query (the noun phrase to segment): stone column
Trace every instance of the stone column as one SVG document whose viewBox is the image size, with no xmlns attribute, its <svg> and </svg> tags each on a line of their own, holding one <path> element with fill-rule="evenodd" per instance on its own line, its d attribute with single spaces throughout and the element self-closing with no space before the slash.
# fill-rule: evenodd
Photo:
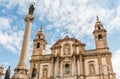
<svg viewBox="0 0 120 79">
<path fill-rule="evenodd" d="M 26 18 L 25 19 L 26 23 L 26 27 L 24 35 L 23 43 L 22 47 L 20 60 L 18 65 L 21 66 L 26 66 L 27 57 L 28 53 L 28 49 L 30 40 L 31 29 L 33 20 L 34 20 L 34 16 L 29 14 L 28 14 Z"/>
<path fill-rule="evenodd" d="M 101 65 L 99 71 L 100 75 L 100 79 L 104 79 L 103 72 L 102 73 L 102 69 Z"/>
<path fill-rule="evenodd" d="M 56 68 L 56 76 L 59 77 L 59 57 L 57 57 Z"/>
<path fill-rule="evenodd" d="M 80 62 L 78 58 L 77 61 L 77 75 L 80 76 Z"/>
<path fill-rule="evenodd" d="M 54 58 L 52 58 L 51 61 L 51 71 L 50 76 L 51 74 L 51 79 L 53 79 L 54 73 L 53 75 L 54 71 L 53 66 L 54 62 Z"/>
<path fill-rule="evenodd" d="M 72 79 L 77 79 L 76 68 L 76 57 L 74 55 L 73 60 L 73 74 L 74 78 Z"/>
<path fill-rule="evenodd" d="M 82 56 L 81 53 L 79 58 L 80 62 L 80 79 L 83 79 L 83 64 L 82 60 Z"/>
<path fill-rule="evenodd" d="M 28 69 L 26 63 L 28 54 L 28 50 L 30 38 L 31 31 L 32 23 L 34 19 L 34 16 L 29 14 L 28 14 L 26 18 L 25 19 L 26 23 L 26 27 L 24 35 L 23 44 L 22 45 L 21 54 L 18 66 L 17 67 L 16 69 L 15 67 L 15 73 L 13 77 L 13 79 L 15 79 L 19 77 L 19 78 L 23 79 L 27 79 L 28 75 L 28 73 L 27 75 Z"/>
<path fill-rule="evenodd" d="M 110 67 L 110 66 L 107 67 L 108 73 L 108 79 L 112 79 L 112 73 Z"/>
</svg>

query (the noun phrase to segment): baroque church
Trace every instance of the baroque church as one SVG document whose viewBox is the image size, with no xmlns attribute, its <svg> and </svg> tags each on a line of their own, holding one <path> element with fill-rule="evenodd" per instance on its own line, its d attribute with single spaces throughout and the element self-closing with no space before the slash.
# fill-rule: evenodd
<svg viewBox="0 0 120 79">
<path fill-rule="evenodd" d="M 67 34 L 63 39 L 59 39 L 50 49 L 51 49 L 51 54 L 47 54 L 46 49 L 47 42 L 46 41 L 44 32 L 42 28 L 42 26 L 36 35 L 36 37 L 34 40 L 34 45 L 32 54 L 30 62 L 30 72 L 32 76 L 32 72 L 33 68 L 36 68 L 36 75 L 34 79 L 115 79 L 115 74 L 113 71 L 113 69 L 111 61 L 111 57 L 112 55 L 109 49 L 107 42 L 107 37 L 106 30 L 101 22 L 97 16 L 97 22 L 96 20 L 95 27 L 93 33 L 96 47 L 95 49 L 87 50 L 85 48 L 85 43 L 84 43 L 79 40 L 75 38 L 69 37 Z"/>
<path fill-rule="evenodd" d="M 30 62 L 30 68 L 29 70 L 26 63 L 27 61 L 28 49 L 29 45 L 31 29 L 33 20 L 34 20 L 33 12 L 34 10 L 34 5 L 32 4 L 29 9 L 29 11 L 25 19 L 26 25 L 21 52 L 21 54 L 19 62 L 17 66 L 14 70 L 14 75 L 10 78 L 13 79 L 116 79 L 115 77 L 115 73 L 114 73 L 111 60 L 112 54 L 109 49 L 107 42 L 107 36 L 106 32 L 107 32 L 102 23 L 99 19 L 98 16 L 94 28 L 93 32 L 96 48 L 94 49 L 89 50 L 85 49 L 85 43 L 84 43 L 79 40 L 75 38 L 73 38 L 67 35 L 62 39 L 60 39 L 49 49 L 51 49 L 51 53 L 49 54 L 47 54 L 46 49 L 47 42 L 45 38 L 45 34 L 42 27 L 41 27 L 39 31 L 37 32 L 36 37 L 33 41 L 34 41 L 33 48 L 33 50 Z M 4 68 L 0 67 L 0 79 L 3 74 L 3 69 Z M 10 68 L 9 68 L 6 74 L 6 77 L 9 77 L 10 73 Z M 29 75 L 28 73 L 29 71 Z"/>
</svg>

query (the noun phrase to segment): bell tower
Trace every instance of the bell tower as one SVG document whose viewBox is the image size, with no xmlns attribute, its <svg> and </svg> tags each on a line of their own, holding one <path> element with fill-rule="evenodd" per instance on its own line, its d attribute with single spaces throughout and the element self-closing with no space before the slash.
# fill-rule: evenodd
<svg viewBox="0 0 120 79">
<path fill-rule="evenodd" d="M 108 47 L 107 40 L 107 36 L 106 31 L 103 26 L 103 25 L 99 19 L 97 15 L 97 20 L 95 24 L 95 28 L 93 32 L 96 45 L 96 49 L 110 49 Z"/>
<path fill-rule="evenodd" d="M 45 54 L 46 49 L 46 45 L 47 43 L 45 39 L 45 34 L 44 34 L 42 26 L 41 26 L 40 30 L 37 32 L 36 37 L 33 41 L 34 41 L 33 54 L 34 55 L 45 55 L 46 53 Z"/>
<path fill-rule="evenodd" d="M 46 55 L 46 45 L 47 43 L 45 39 L 45 34 L 44 34 L 42 26 L 41 26 L 39 30 L 36 35 L 36 38 L 32 41 L 34 42 L 32 56 L 31 55 L 30 66 L 30 71 L 31 75 L 30 73 L 31 77 L 30 75 L 31 79 L 32 79 L 34 78 L 32 78 L 33 68 L 36 67 L 36 71 L 37 70 L 36 72 L 39 73 L 37 74 L 36 75 L 34 79 L 36 79 L 40 78 L 39 77 L 39 75 L 38 75 L 40 72 L 39 69 L 40 71 L 39 67 L 40 69 L 40 64 L 37 62 L 35 61 L 37 61 L 44 55 Z"/>
</svg>

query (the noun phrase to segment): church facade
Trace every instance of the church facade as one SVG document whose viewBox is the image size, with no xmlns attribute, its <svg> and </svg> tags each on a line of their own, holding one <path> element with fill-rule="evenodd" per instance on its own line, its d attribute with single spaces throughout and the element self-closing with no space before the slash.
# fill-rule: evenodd
<svg viewBox="0 0 120 79">
<path fill-rule="evenodd" d="M 40 29 L 37 34 L 35 39 L 34 40 L 33 50 L 30 62 L 30 72 L 31 78 L 33 73 L 33 68 L 36 68 L 34 79 L 115 79 L 115 74 L 113 70 L 111 59 L 112 54 L 111 53 L 108 46 L 107 41 L 107 36 L 106 31 L 102 23 L 97 16 L 97 22 L 96 20 L 94 31 L 93 31 L 96 48 L 95 49 L 87 50 L 85 48 L 85 44 L 78 40 L 78 39 L 70 37 L 67 34 L 63 39 L 59 39 L 50 49 L 51 49 L 51 54 L 46 54 L 46 47 L 47 43 L 45 39 L 45 35 L 43 31 L 42 26 Z"/>
</svg>

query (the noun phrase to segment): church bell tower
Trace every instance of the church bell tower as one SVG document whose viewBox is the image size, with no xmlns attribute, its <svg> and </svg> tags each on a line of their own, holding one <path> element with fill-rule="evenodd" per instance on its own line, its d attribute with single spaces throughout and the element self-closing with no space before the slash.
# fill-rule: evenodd
<svg viewBox="0 0 120 79">
<path fill-rule="evenodd" d="M 45 39 L 45 34 L 44 34 L 42 26 L 41 27 L 37 33 L 36 36 L 37 37 L 33 40 L 34 42 L 33 50 L 30 62 L 31 66 L 30 64 L 30 71 L 31 75 L 30 73 L 31 76 L 29 77 L 36 79 L 40 76 L 38 74 L 40 73 L 39 69 L 40 71 L 39 67 L 40 69 L 40 64 L 37 62 L 35 61 L 39 61 L 39 60 L 42 56 L 46 55 L 46 45 L 47 43 Z M 36 70 L 37 74 L 35 75 L 31 73 L 35 73 L 33 71 L 34 67 L 35 67 L 37 71 Z"/>
<path fill-rule="evenodd" d="M 41 27 L 39 31 L 38 31 L 35 39 L 34 40 L 33 54 L 34 55 L 45 55 L 46 53 L 45 54 L 46 46 L 47 43 L 45 39 L 45 34 L 44 34 L 42 26 Z"/>
<path fill-rule="evenodd" d="M 95 27 L 94 32 L 93 32 L 96 45 L 96 49 L 110 49 L 108 47 L 107 40 L 107 36 L 106 31 L 103 26 L 103 25 L 99 19 L 97 15 L 97 22 L 95 23 Z"/>
</svg>

